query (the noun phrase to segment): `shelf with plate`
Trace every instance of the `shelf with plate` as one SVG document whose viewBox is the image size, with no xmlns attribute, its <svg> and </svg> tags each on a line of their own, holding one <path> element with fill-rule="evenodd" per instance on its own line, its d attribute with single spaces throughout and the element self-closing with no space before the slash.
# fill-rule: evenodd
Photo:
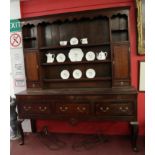
<svg viewBox="0 0 155 155">
<path fill-rule="evenodd" d="M 88 49 L 86 48 L 72 48 L 68 50 L 51 50 L 44 52 L 40 52 L 41 58 L 41 66 L 52 66 L 69 65 L 84 65 L 84 64 L 86 65 L 106 63 L 111 63 L 111 57 L 110 46 L 103 46 L 105 47 L 100 46 L 102 47 L 98 47 L 92 48 L 92 47 Z M 48 57 L 52 57 L 51 60 L 51 62 L 48 61 Z M 107 51 L 108 52 L 103 52 L 103 51 Z"/>
<path fill-rule="evenodd" d="M 98 81 L 107 80 L 111 80 L 111 77 L 96 77 L 91 79 L 87 78 L 83 78 L 77 79 L 72 78 L 66 79 L 43 79 L 44 82 L 67 82 L 80 81 Z"/>
<path fill-rule="evenodd" d="M 45 66 L 51 66 L 64 65 L 74 65 L 87 64 L 94 64 L 107 63 L 111 63 L 111 60 L 96 60 L 92 61 L 87 61 L 73 62 L 67 61 L 69 62 L 59 62 L 47 63 L 43 63 L 40 65 Z"/>
<path fill-rule="evenodd" d="M 65 86 L 61 84 L 65 84 L 65 82 L 70 82 L 68 86 L 68 87 L 72 88 L 73 87 L 80 87 L 76 84 L 74 83 L 79 82 L 84 84 L 81 84 L 85 87 L 89 85 L 89 87 L 93 87 L 95 85 L 99 87 L 102 87 L 102 85 L 99 85 L 99 83 L 103 83 L 106 81 L 110 81 L 107 83 L 109 87 L 110 86 L 112 81 L 111 72 L 111 63 L 107 63 L 107 65 L 97 64 L 99 65 L 94 64 L 80 65 L 82 64 L 68 65 L 62 65 L 50 67 L 46 67 L 44 68 L 44 72 L 43 81 L 44 85 L 47 83 L 61 82 L 58 87 L 63 87 Z M 100 72 L 101 69 L 104 72 Z M 54 85 L 53 87 L 57 86 L 54 84 L 53 84 Z M 50 88 L 51 85 L 47 86 Z M 97 84 L 95 84 L 96 82 Z M 71 83 L 73 84 L 70 84 Z"/>
</svg>

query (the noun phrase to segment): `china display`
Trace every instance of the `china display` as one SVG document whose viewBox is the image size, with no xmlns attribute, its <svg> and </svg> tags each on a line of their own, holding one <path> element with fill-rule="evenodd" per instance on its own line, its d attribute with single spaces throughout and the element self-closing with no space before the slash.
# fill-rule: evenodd
<svg viewBox="0 0 155 155">
<path fill-rule="evenodd" d="M 18 107 L 19 117 L 23 119 L 29 119 L 33 120 L 42 119 L 49 120 L 47 119 L 63 120 L 75 126 L 78 123 L 84 121 L 106 121 L 125 121 L 129 123 L 131 127 L 131 143 L 135 152 L 137 149 L 136 143 L 138 132 L 137 109 L 137 90 L 131 85 L 130 52 L 130 43 L 129 32 L 131 32 L 129 19 L 130 9 L 126 7 L 122 8 L 115 8 L 91 10 L 45 16 L 32 18 L 22 19 L 22 29 L 24 48 L 24 58 L 27 88 L 25 91 L 17 93 L 16 96 Z"/>
</svg>

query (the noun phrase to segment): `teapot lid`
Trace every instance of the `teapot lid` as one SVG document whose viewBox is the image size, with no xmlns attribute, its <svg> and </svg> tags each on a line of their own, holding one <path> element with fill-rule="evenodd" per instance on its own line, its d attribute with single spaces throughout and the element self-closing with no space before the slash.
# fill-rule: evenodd
<svg viewBox="0 0 155 155">
<path fill-rule="evenodd" d="M 98 53 L 101 54 L 105 52 L 101 51 Z"/>
<path fill-rule="evenodd" d="M 52 55 L 50 52 L 45 55 Z"/>
</svg>

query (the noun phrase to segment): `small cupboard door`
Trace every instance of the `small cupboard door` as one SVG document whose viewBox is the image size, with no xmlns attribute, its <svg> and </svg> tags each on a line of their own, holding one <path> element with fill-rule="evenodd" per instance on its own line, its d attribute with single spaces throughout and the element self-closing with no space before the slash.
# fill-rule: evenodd
<svg viewBox="0 0 155 155">
<path fill-rule="evenodd" d="M 27 82 L 27 86 L 28 88 L 39 87 L 39 72 L 38 68 L 39 70 L 38 65 L 38 53 L 35 51 L 25 51 L 24 55 L 25 57 L 25 66 L 26 72 Z"/>
<path fill-rule="evenodd" d="M 129 44 L 127 43 L 116 43 L 112 45 L 113 51 L 113 87 L 125 86 L 129 86 L 130 84 L 130 59 L 129 48 Z"/>
</svg>

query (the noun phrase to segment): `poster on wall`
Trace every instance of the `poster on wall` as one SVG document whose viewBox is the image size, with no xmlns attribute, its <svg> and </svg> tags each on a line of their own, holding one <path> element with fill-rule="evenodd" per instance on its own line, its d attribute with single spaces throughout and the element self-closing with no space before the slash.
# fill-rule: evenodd
<svg viewBox="0 0 155 155">
<path fill-rule="evenodd" d="M 23 75 L 23 65 L 21 64 L 15 64 L 14 67 L 15 71 L 15 75 L 16 77 L 20 75 Z"/>
<path fill-rule="evenodd" d="M 23 57 L 22 53 L 16 50 L 16 51 L 13 52 L 13 64 L 14 68 L 13 66 L 14 70 L 14 76 L 16 77 L 25 75 L 24 74 L 24 69 L 23 60 L 22 62 Z"/>
<path fill-rule="evenodd" d="M 26 85 L 25 77 L 24 66 L 22 59 L 23 54 L 20 52 L 18 51 L 20 50 L 17 50 L 12 53 L 13 55 L 12 54 L 13 60 L 13 65 L 12 63 L 13 68 L 14 84 L 14 85 L 16 88 L 19 87 L 21 88 L 22 87 L 24 88 Z"/>
</svg>

